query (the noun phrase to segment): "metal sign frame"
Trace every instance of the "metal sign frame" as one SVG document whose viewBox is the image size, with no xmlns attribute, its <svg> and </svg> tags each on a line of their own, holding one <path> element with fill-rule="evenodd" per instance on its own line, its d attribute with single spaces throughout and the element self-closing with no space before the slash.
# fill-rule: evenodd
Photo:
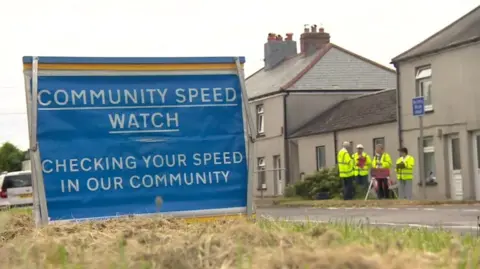
<svg viewBox="0 0 480 269">
<path fill-rule="evenodd" d="M 39 70 L 39 57 L 35 56 L 32 59 L 32 66 L 31 70 L 24 70 L 28 125 L 30 145 L 29 150 L 32 168 L 32 184 L 34 191 L 34 200 L 33 213 L 36 226 L 38 227 L 49 224 L 48 210 L 46 200 L 45 188 L 42 168 L 40 156 L 40 148 L 37 141 L 38 103 L 38 77 L 41 75 L 53 75 L 47 70 Z M 246 146 L 245 151 L 247 158 L 247 202 L 245 215 L 249 218 L 254 217 L 255 211 L 253 197 L 254 167 L 254 136 L 256 128 L 249 108 L 248 97 L 245 82 L 244 70 L 239 57 L 234 57 L 236 68 L 236 73 L 239 79 L 242 95 L 242 102 L 243 120 Z M 95 73 L 109 74 L 112 72 L 104 71 L 96 71 Z M 65 71 L 63 75 L 72 75 L 72 71 Z M 84 71 L 88 76 L 89 71 Z"/>
</svg>

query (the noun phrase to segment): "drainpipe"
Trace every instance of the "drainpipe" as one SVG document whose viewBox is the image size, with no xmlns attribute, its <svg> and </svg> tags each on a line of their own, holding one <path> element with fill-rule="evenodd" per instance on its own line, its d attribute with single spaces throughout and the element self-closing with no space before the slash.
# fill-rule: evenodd
<svg viewBox="0 0 480 269">
<path fill-rule="evenodd" d="M 284 145 L 284 154 L 285 168 L 284 172 L 285 178 L 285 183 L 286 185 L 290 184 L 291 181 L 289 173 L 290 171 L 290 162 L 289 164 L 290 157 L 289 144 L 287 134 L 288 136 L 287 129 L 287 97 L 289 94 L 287 91 L 283 99 L 283 106 L 284 114 L 283 125 Z"/>
<path fill-rule="evenodd" d="M 401 148 L 403 144 L 402 122 L 401 111 L 401 99 L 400 80 L 400 69 L 398 63 L 394 63 L 394 66 L 396 70 L 396 84 L 397 104 L 397 118 L 398 130 L 399 148 Z"/>
<path fill-rule="evenodd" d="M 335 160 L 335 164 L 338 165 L 337 155 L 338 153 L 338 142 L 337 133 L 335 130 L 333 133 L 334 150 L 335 158 L 334 158 Z"/>
</svg>

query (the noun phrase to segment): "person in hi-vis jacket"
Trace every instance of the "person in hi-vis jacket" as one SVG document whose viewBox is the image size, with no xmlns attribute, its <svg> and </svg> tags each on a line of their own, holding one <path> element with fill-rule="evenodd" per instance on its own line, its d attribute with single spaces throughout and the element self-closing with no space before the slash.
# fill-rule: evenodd
<svg viewBox="0 0 480 269">
<path fill-rule="evenodd" d="M 398 187 L 399 195 L 399 199 L 405 199 L 412 200 L 412 192 L 413 184 L 412 186 L 413 176 L 413 172 L 415 164 L 414 158 L 410 155 L 408 155 L 408 148 L 403 147 L 398 150 L 400 155 L 396 162 L 396 171 Z"/>
<path fill-rule="evenodd" d="M 368 154 L 364 152 L 364 148 L 362 144 L 358 144 L 356 148 L 357 152 L 352 156 L 354 160 L 354 174 L 356 182 L 361 188 L 367 189 L 368 187 L 368 177 L 372 162 L 371 158 Z"/>
<path fill-rule="evenodd" d="M 377 144 L 375 150 L 375 154 L 373 158 L 372 164 L 372 168 L 381 168 L 390 169 L 392 165 L 392 161 L 390 156 L 388 153 L 384 152 L 384 146 L 380 144 Z M 390 192 L 388 184 L 388 178 L 374 178 L 377 182 L 378 190 L 378 199 L 388 199 L 390 195 L 389 194 Z"/>
<path fill-rule="evenodd" d="M 343 148 L 338 152 L 337 159 L 338 168 L 339 176 L 343 182 L 343 196 L 344 200 L 352 200 L 354 197 L 354 191 L 353 178 L 354 180 L 353 171 L 354 165 L 352 156 L 350 152 L 350 148 L 351 146 L 350 142 L 346 141 L 347 142 L 343 142 Z"/>
</svg>

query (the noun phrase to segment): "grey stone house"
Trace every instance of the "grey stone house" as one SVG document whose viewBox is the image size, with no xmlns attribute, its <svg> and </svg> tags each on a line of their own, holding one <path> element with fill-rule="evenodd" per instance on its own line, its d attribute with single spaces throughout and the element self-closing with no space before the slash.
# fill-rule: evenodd
<svg viewBox="0 0 480 269">
<path fill-rule="evenodd" d="M 246 79 L 246 84 L 251 111 L 255 117 L 257 128 L 257 138 L 254 149 L 254 153 L 256 160 L 256 181 L 254 194 L 258 195 L 262 191 L 266 195 L 282 195 L 285 185 L 301 178 L 298 169 L 289 169 L 298 165 L 298 156 L 303 154 L 294 140 L 288 141 L 288 136 L 318 115 L 344 99 L 381 90 L 395 88 L 396 84 L 396 78 L 395 71 L 372 61 L 330 42 L 330 34 L 326 33 L 323 28 L 318 29 L 315 25 L 309 28 L 305 28 L 300 38 L 300 53 L 297 52 L 297 42 L 293 40 L 293 34 L 287 34 L 285 39 L 271 33 L 264 46 L 265 58 L 265 66 Z"/>
<path fill-rule="evenodd" d="M 458 200 L 473 199 L 480 200 L 480 40 L 480 6 L 417 45 L 396 57 L 392 61 L 397 69 L 398 83 L 398 101 L 400 138 L 399 142 L 408 147 L 416 159 L 422 154 L 425 161 L 424 165 L 425 175 L 420 175 L 417 168 L 414 180 L 418 183 L 421 178 L 434 178 L 437 184 L 431 184 L 427 186 L 427 199 L 453 199 Z M 412 98 L 422 95 L 425 99 L 425 107 L 426 113 L 423 120 L 425 137 L 423 141 L 419 141 L 419 127 L 418 118 L 413 116 L 412 107 Z M 414 194 L 415 198 L 423 198 L 420 186 L 415 183 Z"/>
</svg>

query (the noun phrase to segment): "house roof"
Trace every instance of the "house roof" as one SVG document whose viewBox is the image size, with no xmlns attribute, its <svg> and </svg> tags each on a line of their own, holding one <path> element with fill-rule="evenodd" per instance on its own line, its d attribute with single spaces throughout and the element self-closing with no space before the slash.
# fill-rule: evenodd
<svg viewBox="0 0 480 269">
<path fill-rule="evenodd" d="M 292 133 L 288 138 L 294 138 L 330 132 L 363 127 L 373 125 L 394 122 L 397 120 L 397 114 L 396 89 L 388 89 L 344 100 L 318 115 L 301 127 Z"/>
<path fill-rule="evenodd" d="M 417 45 L 392 59 L 392 62 L 398 62 L 421 56 L 430 54 L 471 43 L 480 42 L 480 6 L 479 6 L 468 13 Z"/>
<path fill-rule="evenodd" d="M 308 71 L 317 62 L 330 50 L 331 46 L 329 43 L 322 49 L 313 54 L 306 56 L 302 54 L 298 54 L 294 57 L 285 60 L 273 69 L 265 70 L 263 67 L 246 79 L 246 86 L 249 98 L 253 98 L 258 97 L 275 92 L 287 89 L 292 82 L 298 80 L 297 76 Z"/>
<path fill-rule="evenodd" d="M 332 43 L 329 43 L 312 55 L 307 56 L 300 54 L 285 60 L 273 69 L 267 70 L 263 68 L 254 73 L 246 79 L 246 85 L 248 94 L 250 99 L 257 98 L 277 92 L 303 90 L 377 90 L 394 87 L 395 75 L 395 71 L 385 66 L 381 65 L 352 52 Z"/>
</svg>

